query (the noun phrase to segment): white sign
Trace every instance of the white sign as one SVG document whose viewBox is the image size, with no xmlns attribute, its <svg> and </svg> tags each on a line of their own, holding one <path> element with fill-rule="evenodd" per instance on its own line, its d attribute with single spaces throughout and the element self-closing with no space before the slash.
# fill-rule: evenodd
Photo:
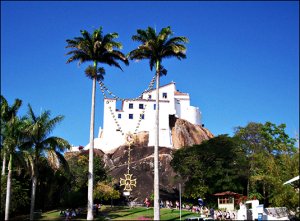
<svg viewBox="0 0 300 221">
<path fill-rule="evenodd" d="M 130 194 L 130 192 L 123 192 L 124 197 L 125 196 L 129 196 Z"/>
</svg>

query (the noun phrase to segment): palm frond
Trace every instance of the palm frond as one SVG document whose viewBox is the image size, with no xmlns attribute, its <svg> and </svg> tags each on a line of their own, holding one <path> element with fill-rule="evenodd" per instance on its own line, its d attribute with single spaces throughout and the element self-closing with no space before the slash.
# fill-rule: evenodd
<svg viewBox="0 0 300 221">
<path fill-rule="evenodd" d="M 15 99 L 14 103 L 10 107 L 7 101 L 4 96 L 1 95 L 1 120 L 5 122 L 7 122 L 11 119 L 16 116 L 18 111 L 22 104 L 22 100 L 18 99 Z"/>
<path fill-rule="evenodd" d="M 92 79 L 96 78 L 97 82 L 99 80 L 103 80 L 104 78 L 105 73 L 105 69 L 102 67 L 100 67 L 96 69 L 94 66 L 90 65 L 85 69 L 85 73 L 88 78 Z"/>
<path fill-rule="evenodd" d="M 78 64 L 79 65 L 87 61 L 90 61 L 90 55 L 86 54 L 85 52 L 79 51 L 72 51 L 66 54 L 74 54 L 67 60 L 66 64 L 67 62 L 67 64 L 72 62 L 75 61 L 79 61 Z"/>
<path fill-rule="evenodd" d="M 28 110 L 27 115 L 28 119 L 33 121 L 34 122 L 38 121 L 35 119 L 37 119 L 34 113 L 30 104 L 28 104 Z"/>
<path fill-rule="evenodd" d="M 188 38 L 181 36 L 177 36 L 179 37 L 173 37 L 169 39 L 168 40 L 165 44 L 167 47 L 169 44 L 180 43 L 187 43 L 189 42 Z"/>
<path fill-rule="evenodd" d="M 34 156 L 31 152 L 27 150 L 23 150 L 22 153 L 24 157 L 24 162 L 26 166 L 27 170 L 28 173 L 31 174 L 31 177 L 34 173 L 34 159 L 33 155 Z"/>
<path fill-rule="evenodd" d="M 146 31 L 141 29 L 138 29 L 137 31 L 137 35 L 133 35 L 132 38 L 133 41 L 137 41 L 143 43 L 147 42 L 148 41 L 148 37 Z"/>
<path fill-rule="evenodd" d="M 148 27 L 146 31 L 148 40 L 151 39 L 157 39 L 157 37 L 155 29 L 151 28 L 153 27 Z"/>
<path fill-rule="evenodd" d="M 163 27 L 158 35 L 158 37 L 157 37 L 159 41 L 165 42 L 168 38 L 168 37 L 174 33 L 172 31 L 169 25 L 168 27 L 164 28 Z"/>
</svg>

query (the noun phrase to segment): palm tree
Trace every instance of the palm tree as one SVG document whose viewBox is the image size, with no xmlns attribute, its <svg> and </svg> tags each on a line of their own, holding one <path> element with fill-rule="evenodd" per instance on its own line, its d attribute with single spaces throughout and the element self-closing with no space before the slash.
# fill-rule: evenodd
<svg viewBox="0 0 300 221">
<path fill-rule="evenodd" d="M 56 168 L 62 165 L 66 168 L 68 168 L 67 163 L 63 155 L 63 152 L 70 147 L 68 142 L 62 138 L 50 135 L 55 126 L 62 121 L 64 117 L 60 115 L 50 119 L 50 111 L 44 111 L 38 116 L 33 112 L 32 107 L 28 104 L 28 112 L 25 118 L 26 127 L 25 131 L 26 137 L 24 143 L 20 147 L 23 153 L 26 158 L 27 163 L 31 171 L 32 188 L 31 197 L 30 220 L 34 220 L 34 212 L 36 193 L 37 182 L 39 174 L 38 173 L 38 165 L 45 156 L 49 160 L 51 165 Z"/>
<path fill-rule="evenodd" d="M 6 154 L 9 154 L 8 174 L 7 177 L 6 199 L 5 208 L 5 220 L 9 220 L 9 216 L 11 197 L 12 170 L 13 153 L 14 155 L 17 147 L 20 143 L 23 126 L 22 121 L 16 116 L 19 109 L 23 101 L 16 99 L 13 105 L 9 106 L 7 101 L 1 94 L 1 148 L 3 148 L 3 159 L 2 176 L 6 175 L 5 174 Z"/>
<path fill-rule="evenodd" d="M 110 33 L 103 36 L 102 27 L 98 28 L 91 34 L 85 30 L 81 30 L 81 37 L 76 37 L 70 41 L 68 38 L 66 48 L 70 48 L 73 49 L 66 54 L 72 56 L 66 61 L 69 63 L 77 60 L 79 65 L 85 62 L 93 62 L 93 66 L 89 66 L 86 71 L 87 76 L 93 79 L 92 88 L 91 120 L 90 121 L 90 137 L 89 160 L 89 166 L 88 189 L 88 206 L 87 219 L 92 221 L 93 217 L 93 182 L 94 178 L 93 167 L 93 160 L 94 138 L 94 122 L 95 100 L 96 80 L 103 79 L 104 70 L 103 68 L 99 69 L 97 67 L 98 63 L 107 64 L 107 65 L 116 67 L 122 70 L 122 69 L 118 61 L 121 61 L 127 65 L 129 64 L 127 58 L 123 53 L 115 49 L 122 49 L 122 44 L 113 40 L 118 37 L 118 33 Z"/>
<path fill-rule="evenodd" d="M 15 117 L 10 120 L 9 124 L 6 125 L 6 128 L 4 134 L 5 138 L 3 144 L 3 145 L 7 150 L 9 154 L 8 172 L 7 179 L 6 199 L 5 210 L 5 220 L 9 220 L 9 216 L 11 197 L 12 172 L 13 168 L 13 158 L 17 157 L 16 160 L 18 160 L 18 156 L 20 156 L 20 152 L 16 149 L 22 144 L 24 127 L 25 126 L 23 121 L 17 117 Z"/>
<path fill-rule="evenodd" d="M 4 134 L 4 128 L 10 120 L 16 116 L 18 111 L 22 104 L 22 101 L 19 99 L 15 99 L 15 100 L 12 106 L 9 106 L 7 101 L 4 96 L 1 95 L 1 141 L 4 141 L 3 132 Z M 2 173 L 0 174 L 5 175 L 6 159 L 6 149 L 1 145 L 3 156 Z"/>
<path fill-rule="evenodd" d="M 156 73 L 156 118 L 155 122 L 156 126 L 156 135 L 154 151 L 154 220 L 159 220 L 160 216 L 159 205 L 159 179 L 158 162 L 159 156 L 158 152 L 159 140 L 159 98 L 160 76 L 166 73 L 166 69 L 163 68 L 162 63 L 162 59 L 174 57 L 180 60 L 186 58 L 185 52 L 186 48 L 184 44 L 188 42 L 188 39 L 185 37 L 174 37 L 170 38 L 173 34 L 173 33 L 170 27 L 163 28 L 158 34 L 153 28 L 149 27 L 145 30 L 138 29 L 137 34 L 132 36 L 132 40 L 142 43 L 138 47 L 138 48 L 130 52 L 128 55 L 132 60 L 135 59 L 140 60 L 145 59 L 149 59 L 150 68 L 151 72 L 155 66 Z"/>
</svg>

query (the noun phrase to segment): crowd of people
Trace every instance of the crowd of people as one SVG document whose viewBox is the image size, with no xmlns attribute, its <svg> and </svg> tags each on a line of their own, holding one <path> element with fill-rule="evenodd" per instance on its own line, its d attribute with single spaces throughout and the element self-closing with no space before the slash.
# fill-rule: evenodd
<svg viewBox="0 0 300 221">
<path fill-rule="evenodd" d="M 71 209 L 61 210 L 60 212 L 60 216 L 65 217 L 65 220 L 71 220 L 72 217 L 75 217 L 81 214 L 82 210 L 81 208 L 77 209 Z"/>
<path fill-rule="evenodd" d="M 215 220 L 235 220 L 236 218 L 236 214 L 234 211 L 220 210 L 220 209 L 215 211 L 213 208 L 209 208 L 205 206 L 196 205 L 182 204 L 182 209 L 191 211 L 192 212 L 200 214 L 206 217 L 210 217 L 214 219 Z M 175 205 L 171 200 L 167 200 L 165 201 L 161 200 L 160 203 L 160 208 L 178 209 L 179 211 L 180 207 L 179 201 L 175 201 Z M 144 202 L 144 203 L 148 209 L 150 205 L 150 201 L 147 197 Z"/>
<path fill-rule="evenodd" d="M 69 209 L 69 208 L 65 210 L 61 210 L 60 212 L 60 216 L 63 217 L 65 217 L 65 220 L 71 220 L 71 219 L 80 215 L 81 215 L 81 214 L 83 210 L 82 208 L 73 209 Z M 101 204 L 94 204 L 93 207 L 93 212 L 95 216 L 96 214 L 96 217 L 99 213 L 100 208 L 101 210 Z"/>
</svg>

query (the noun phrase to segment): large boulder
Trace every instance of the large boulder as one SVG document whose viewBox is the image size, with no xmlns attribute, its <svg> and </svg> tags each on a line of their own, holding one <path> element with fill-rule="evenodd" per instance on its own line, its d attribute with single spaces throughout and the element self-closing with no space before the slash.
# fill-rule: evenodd
<svg viewBox="0 0 300 221">
<path fill-rule="evenodd" d="M 200 144 L 205 140 L 206 140 L 210 139 L 214 137 L 212 133 L 207 129 L 199 125 L 195 125 L 185 120 L 177 118 L 172 118 L 174 119 L 170 120 L 170 125 L 172 129 L 171 134 L 172 134 L 172 138 L 173 148 L 178 149 L 185 146 L 191 146 L 196 144 Z"/>
</svg>

